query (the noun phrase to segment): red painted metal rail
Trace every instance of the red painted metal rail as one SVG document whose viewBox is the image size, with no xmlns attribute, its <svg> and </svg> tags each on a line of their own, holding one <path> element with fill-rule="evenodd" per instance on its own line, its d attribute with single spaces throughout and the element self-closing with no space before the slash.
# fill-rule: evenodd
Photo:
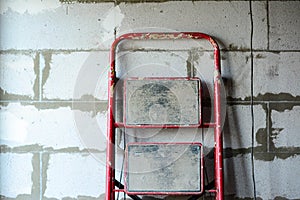
<svg viewBox="0 0 300 200">
<path fill-rule="evenodd" d="M 116 68 L 116 49 L 119 43 L 123 40 L 167 40 L 190 39 L 204 39 L 210 42 L 214 50 L 214 116 L 215 122 L 211 123 L 202 124 L 201 127 L 214 127 L 214 138 L 215 142 L 214 153 L 214 162 L 215 184 L 215 189 L 208 192 L 214 192 L 216 196 L 216 200 L 223 200 L 223 194 L 224 190 L 223 181 L 223 156 L 222 154 L 223 148 L 221 120 L 221 76 L 220 55 L 220 51 L 217 43 L 212 37 L 206 34 L 197 32 L 185 32 L 163 33 L 130 33 L 122 35 L 115 40 L 112 45 L 110 51 L 110 66 L 108 90 L 108 118 L 106 164 L 106 200 L 115 200 L 115 191 L 120 191 L 115 189 L 115 154 L 114 150 L 115 140 L 115 128 L 124 126 L 124 124 L 115 122 L 114 115 L 114 88 L 116 81 L 115 66 Z"/>
</svg>

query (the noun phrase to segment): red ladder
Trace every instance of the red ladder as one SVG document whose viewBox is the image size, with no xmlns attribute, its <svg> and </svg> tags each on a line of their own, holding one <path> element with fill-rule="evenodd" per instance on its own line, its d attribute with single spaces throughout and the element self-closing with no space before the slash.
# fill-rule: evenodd
<svg viewBox="0 0 300 200">
<path fill-rule="evenodd" d="M 214 140 L 215 144 L 214 149 L 214 170 L 215 188 L 211 190 L 205 191 L 208 192 L 215 193 L 216 200 L 223 200 L 223 158 L 222 154 L 223 148 L 221 118 L 221 76 L 220 55 L 220 51 L 218 45 L 214 39 L 209 35 L 197 32 L 188 32 L 160 33 L 153 32 L 149 33 L 130 33 L 122 35 L 115 40 L 112 45 L 110 51 L 110 66 L 108 90 L 109 99 L 108 100 L 108 118 L 106 163 L 106 200 L 115 200 L 115 192 L 124 192 L 134 199 L 140 199 L 135 195 L 152 194 L 170 194 L 174 195 L 181 194 L 198 194 L 203 192 L 202 189 L 198 192 L 193 192 L 185 191 L 181 192 L 167 191 L 152 191 L 154 192 L 133 191 L 123 186 L 119 181 L 115 179 L 115 140 L 116 128 L 120 127 L 143 128 L 151 127 L 178 128 L 183 127 L 187 128 L 192 127 L 201 127 L 214 128 Z M 179 124 L 145 124 L 141 125 L 129 124 L 125 122 L 116 122 L 114 118 L 115 102 L 114 91 L 117 80 L 116 73 L 116 50 L 121 41 L 126 40 L 178 40 L 181 39 L 195 39 L 197 40 L 204 39 L 210 42 L 214 49 L 214 122 L 210 123 L 201 123 L 201 120 L 197 123 L 187 125 Z M 149 143 L 145 144 L 129 144 L 126 148 L 126 156 L 128 157 L 129 148 L 131 149 L 138 148 L 138 145 L 146 145 L 144 147 L 148 148 L 148 145 L 164 145 L 160 143 L 152 144 Z M 191 143 L 186 145 L 194 146 L 195 145 L 201 147 L 201 144 Z M 203 156 L 200 157 L 201 165 L 203 165 Z M 160 81 L 159 78 L 154 81 Z M 176 145 L 178 143 L 172 143 Z M 120 189 L 116 189 L 117 186 Z"/>
</svg>

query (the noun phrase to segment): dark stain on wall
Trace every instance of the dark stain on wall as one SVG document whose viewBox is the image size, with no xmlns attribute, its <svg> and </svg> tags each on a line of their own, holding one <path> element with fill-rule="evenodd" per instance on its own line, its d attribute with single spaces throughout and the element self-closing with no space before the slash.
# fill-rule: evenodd
<svg viewBox="0 0 300 200">
<path fill-rule="evenodd" d="M 52 109 L 56 109 L 65 107 L 69 107 L 73 110 L 79 110 L 83 112 L 90 112 L 92 113 L 92 117 L 96 116 L 98 113 L 105 112 L 107 109 L 107 101 L 102 101 L 98 99 L 91 95 L 84 95 L 79 99 L 71 99 L 67 100 L 53 99 L 49 100 L 47 99 L 43 99 L 46 100 L 41 102 L 39 101 L 34 101 L 30 96 L 22 95 L 17 95 L 8 93 L 1 88 L 0 89 L 0 94 L 2 102 L 0 102 L 0 106 L 5 107 L 12 102 L 5 102 L 2 100 L 13 100 L 20 103 L 21 105 L 28 106 L 33 106 L 39 110 Z"/>
<path fill-rule="evenodd" d="M 258 145 L 254 147 L 255 159 L 259 160 L 270 161 L 274 160 L 276 158 L 282 159 L 286 159 L 300 154 L 300 147 L 296 147 L 284 146 L 276 147 L 276 139 L 281 133 L 284 129 L 284 127 L 273 127 L 272 115 L 272 111 L 283 112 L 291 110 L 296 106 L 300 106 L 300 96 L 295 96 L 291 94 L 287 93 L 281 93 L 277 94 L 271 93 L 266 93 L 264 94 L 260 94 L 254 97 L 254 105 L 261 105 L 265 111 L 266 115 L 266 127 L 258 129 L 255 135 L 255 140 Z M 246 148 L 236 149 L 226 148 L 224 151 L 224 157 L 227 158 L 234 157 L 238 155 L 242 155 L 246 154 L 251 153 L 251 148 Z M 228 105 L 251 105 L 250 97 L 243 99 L 245 100 L 228 97 Z"/>
<path fill-rule="evenodd" d="M 34 59 L 33 58 L 34 66 L 34 72 L 36 76 L 35 81 L 33 87 L 34 95 L 34 99 L 39 99 L 39 95 L 40 79 L 41 79 L 39 71 L 40 69 L 40 54 L 41 53 L 37 52 Z"/>
<path fill-rule="evenodd" d="M 39 199 L 40 195 L 40 154 L 38 153 L 34 153 L 33 155 L 32 162 L 32 166 L 33 170 L 31 176 L 32 184 L 31 191 L 32 199 Z"/>
<path fill-rule="evenodd" d="M 19 101 L 23 100 L 24 101 L 32 100 L 34 99 L 30 96 L 25 95 L 11 94 L 4 90 L 0 87 L 0 95 L 1 101 L 15 100 L 19 100 Z M 0 104 L 3 105 L 8 104 L 8 103 L 1 102 Z"/>
<path fill-rule="evenodd" d="M 258 95 L 253 97 L 254 103 L 259 103 L 263 101 L 266 102 L 278 102 L 282 101 L 291 102 L 300 102 L 300 96 L 294 96 L 291 94 L 282 92 L 277 94 L 273 93 L 258 94 Z M 243 99 L 239 98 L 235 98 L 228 96 L 227 99 L 228 102 L 242 102 L 246 103 L 250 101 L 251 99 L 251 97 L 250 96 Z"/>
<path fill-rule="evenodd" d="M 45 63 L 45 65 L 42 71 L 42 82 L 41 82 L 42 84 L 41 85 L 43 91 L 43 86 L 44 86 L 49 76 L 49 71 L 50 73 L 51 64 L 50 66 L 52 59 L 52 53 L 49 51 L 44 52 L 42 53 Z"/>
<path fill-rule="evenodd" d="M 16 147 L 10 147 L 7 145 L 0 145 L 0 152 L 3 153 L 16 153 L 20 154 L 31 153 L 40 153 L 38 152 L 45 153 L 45 155 L 40 159 L 43 159 L 48 162 L 47 160 L 48 160 L 46 153 L 52 154 L 59 153 L 82 153 L 82 155 L 83 155 L 87 153 L 105 153 L 105 150 L 91 149 L 93 148 L 85 149 L 79 149 L 79 147 L 70 147 L 58 149 L 54 149 L 53 147 L 45 147 L 41 145 L 37 144 L 33 144 L 31 145 L 27 145 Z"/>
</svg>

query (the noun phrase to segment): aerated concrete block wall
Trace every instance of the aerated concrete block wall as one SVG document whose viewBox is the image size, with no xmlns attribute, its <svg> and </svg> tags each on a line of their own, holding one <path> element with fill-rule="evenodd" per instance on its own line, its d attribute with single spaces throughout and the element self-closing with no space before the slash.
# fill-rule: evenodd
<svg viewBox="0 0 300 200">
<path fill-rule="evenodd" d="M 5 0 L 0 2 L 0 53 L 1 118 L 0 191 L 1 199 L 35 200 L 78 199 L 82 200 L 105 199 L 105 168 L 107 93 L 107 77 L 109 61 L 109 48 L 115 37 L 127 32 L 148 31 L 194 31 L 208 33 L 216 38 L 222 50 L 222 70 L 227 97 L 226 110 L 226 119 L 224 125 L 224 163 L 225 193 L 226 199 L 254 199 L 254 186 L 257 199 L 300 199 L 300 119 L 300 1 L 252 1 L 252 11 L 249 1 L 128 1 L 22 0 Z M 195 73 L 210 74 L 201 67 L 208 65 L 212 66 L 212 52 L 205 48 L 180 46 L 171 42 L 168 47 L 147 49 L 136 44 L 125 47 L 125 57 L 120 57 L 120 64 L 129 66 L 134 65 L 153 64 L 175 68 L 175 71 L 150 67 L 148 71 L 137 71 L 154 75 L 162 71 L 168 74 L 192 75 Z M 207 148 L 213 145 L 211 131 L 204 131 L 199 139 Z M 205 153 L 206 169 L 211 179 L 213 157 L 210 151 Z M 253 31 L 252 44 L 253 59 L 251 59 L 251 15 L 253 20 Z M 251 84 L 253 88 L 253 105 L 251 108 Z M 212 80 L 204 78 L 209 89 Z M 251 114 L 252 109 L 254 116 L 253 124 Z M 176 67 L 183 67 L 176 72 Z M 254 184 L 252 174 L 254 169 Z"/>
</svg>

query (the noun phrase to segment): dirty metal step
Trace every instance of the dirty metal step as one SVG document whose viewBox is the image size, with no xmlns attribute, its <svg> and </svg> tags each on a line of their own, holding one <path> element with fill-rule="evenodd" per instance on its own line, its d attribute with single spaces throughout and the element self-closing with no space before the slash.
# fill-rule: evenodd
<svg viewBox="0 0 300 200">
<path fill-rule="evenodd" d="M 125 169 L 125 191 L 129 194 L 201 194 L 203 190 L 203 166 L 202 145 L 199 143 L 128 143 L 126 148 Z"/>
<path fill-rule="evenodd" d="M 124 108 L 124 119 L 125 125 L 133 126 L 144 125 L 199 125 L 201 120 L 201 108 L 200 80 L 196 78 L 146 78 L 140 79 L 134 78 L 126 79 L 124 87 L 125 89 L 124 96 L 125 101 Z"/>
</svg>

